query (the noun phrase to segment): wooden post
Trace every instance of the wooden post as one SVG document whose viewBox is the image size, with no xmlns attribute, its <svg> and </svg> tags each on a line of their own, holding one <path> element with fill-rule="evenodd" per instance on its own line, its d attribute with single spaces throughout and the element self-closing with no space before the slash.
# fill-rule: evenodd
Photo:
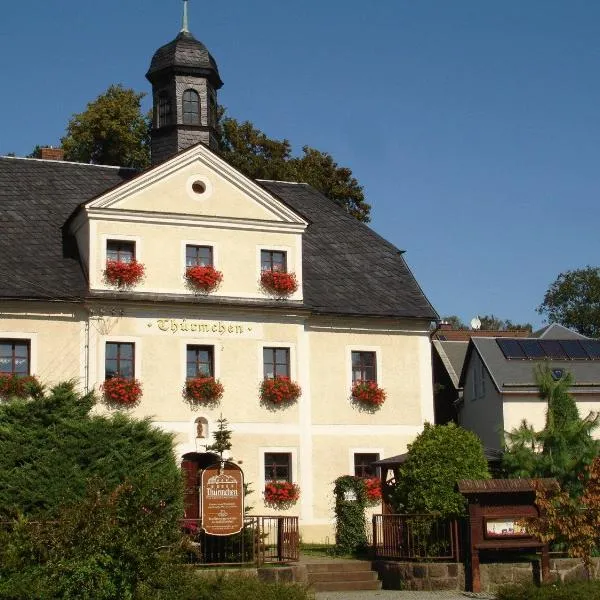
<svg viewBox="0 0 600 600">
<path fill-rule="evenodd" d="M 471 556 L 471 566 L 472 592 L 477 593 L 481 592 L 480 568 L 479 557 L 479 551 L 473 548 L 472 547 Z"/>
<path fill-rule="evenodd" d="M 549 549 L 549 544 L 545 544 L 542 548 L 541 567 L 541 576 L 542 582 L 549 582 L 550 572 Z"/>
</svg>

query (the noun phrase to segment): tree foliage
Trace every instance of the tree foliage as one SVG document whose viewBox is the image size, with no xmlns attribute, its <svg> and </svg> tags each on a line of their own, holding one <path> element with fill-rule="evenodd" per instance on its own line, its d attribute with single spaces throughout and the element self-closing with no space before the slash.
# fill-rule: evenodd
<svg viewBox="0 0 600 600">
<path fill-rule="evenodd" d="M 599 453 L 600 443 L 592 438 L 592 432 L 598 425 L 598 416 L 591 413 L 585 418 L 580 417 L 575 401 L 569 391 L 573 383 L 573 376 L 566 371 L 559 378 L 548 364 L 538 366 L 535 375 L 541 398 L 547 402 L 546 419 L 545 428 L 541 431 L 537 431 L 524 420 L 518 429 L 505 434 L 505 452 L 503 458 L 503 466 L 509 475 L 516 477 L 555 477 L 564 489 L 574 496 L 580 495 L 582 490 L 580 475 Z"/>
<path fill-rule="evenodd" d="M 303 147 L 301 156 L 293 156 L 290 142 L 286 139 L 280 140 L 270 138 L 248 121 L 242 122 L 230 117 L 220 118 L 220 153 L 225 160 L 252 179 L 267 179 L 308 183 L 345 208 L 347 212 L 359 220 L 366 222 L 370 220 L 370 205 L 365 202 L 363 190 L 349 168 L 339 166 L 330 154 L 308 146 Z"/>
<path fill-rule="evenodd" d="M 334 484 L 336 526 L 336 551 L 341 554 L 355 553 L 364 550 L 367 544 L 365 510 L 367 503 L 367 496 L 365 483 L 362 478 L 349 475 L 337 477 Z"/>
<path fill-rule="evenodd" d="M 149 166 L 149 118 L 141 113 L 141 101 L 145 94 L 136 92 L 119 84 L 110 86 L 107 91 L 88 104 L 84 112 L 73 115 L 67 126 L 66 135 L 60 140 L 65 151 L 65 159 L 69 161 L 121 166 L 141 169 Z"/>
<path fill-rule="evenodd" d="M 591 337 L 600 337 L 600 268 L 587 266 L 584 268 L 560 273 L 556 279 L 547 290 L 542 303 L 537 309 L 539 313 L 546 316 L 547 320 L 551 323 L 555 322 L 575 330 L 584 335 Z"/>
<path fill-rule="evenodd" d="M 492 314 L 478 317 L 481 323 L 481 329 L 486 330 L 511 331 L 516 330 L 523 330 L 532 331 L 532 325 L 528 323 L 515 323 L 509 319 L 501 319 Z M 452 325 L 452 329 L 457 330 L 465 330 L 470 329 L 470 325 L 466 325 L 459 317 L 454 315 L 443 317 L 442 320 Z"/>
<path fill-rule="evenodd" d="M 564 489 L 553 490 L 540 487 L 536 490 L 536 503 L 540 510 L 540 517 L 526 522 L 527 531 L 546 542 L 554 541 L 565 544 L 570 556 L 582 559 L 587 574 L 589 579 L 591 564 L 591 557 L 598 547 L 598 529 L 600 525 L 600 458 L 595 458 L 591 464 L 586 467 L 584 472 L 579 473 L 579 477 L 582 483 L 582 494 L 577 498 Z"/>
<path fill-rule="evenodd" d="M 407 459 L 401 468 L 396 488 L 392 491 L 390 499 L 398 512 L 421 513 L 437 512 L 443 517 L 454 517 L 464 514 L 466 503 L 464 498 L 455 488 L 457 481 L 463 479 L 486 479 L 490 477 L 488 466 L 481 442 L 475 434 L 452 423 L 444 425 L 433 425 L 426 423 L 423 432 L 409 445 Z"/>
</svg>

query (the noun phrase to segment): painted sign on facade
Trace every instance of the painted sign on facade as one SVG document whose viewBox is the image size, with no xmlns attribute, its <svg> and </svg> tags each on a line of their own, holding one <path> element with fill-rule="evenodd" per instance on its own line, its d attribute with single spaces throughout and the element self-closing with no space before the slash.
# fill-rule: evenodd
<svg viewBox="0 0 600 600">
<path fill-rule="evenodd" d="M 201 518 L 202 528 L 208 535 L 230 535 L 240 532 L 243 526 L 244 510 L 244 483 L 243 472 L 236 464 L 229 462 L 214 465 L 204 470 L 201 477 Z"/>
</svg>

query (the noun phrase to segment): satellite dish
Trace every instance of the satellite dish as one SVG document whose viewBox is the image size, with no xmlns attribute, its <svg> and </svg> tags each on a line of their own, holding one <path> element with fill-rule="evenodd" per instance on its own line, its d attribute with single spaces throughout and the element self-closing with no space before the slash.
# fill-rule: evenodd
<svg viewBox="0 0 600 600">
<path fill-rule="evenodd" d="M 478 317 L 474 317 L 470 322 L 471 328 L 474 330 L 479 330 L 481 327 L 481 322 L 479 318 Z"/>
</svg>

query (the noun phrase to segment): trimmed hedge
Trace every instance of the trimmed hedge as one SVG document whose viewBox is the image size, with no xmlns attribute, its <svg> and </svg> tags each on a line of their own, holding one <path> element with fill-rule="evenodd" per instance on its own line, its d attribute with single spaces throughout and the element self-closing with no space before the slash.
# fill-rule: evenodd
<svg viewBox="0 0 600 600">
<path fill-rule="evenodd" d="M 577 581 L 579 582 L 549 584 L 538 587 L 532 584 L 522 585 L 512 585 L 503 587 L 497 592 L 496 599 L 503 600 L 600 600 L 600 581 Z"/>
</svg>

